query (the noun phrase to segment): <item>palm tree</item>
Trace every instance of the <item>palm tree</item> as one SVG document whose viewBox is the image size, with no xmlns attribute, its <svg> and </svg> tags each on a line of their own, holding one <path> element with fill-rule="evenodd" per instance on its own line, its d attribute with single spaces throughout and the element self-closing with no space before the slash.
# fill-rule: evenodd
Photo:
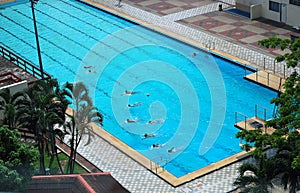
<svg viewBox="0 0 300 193">
<path fill-rule="evenodd" d="M 6 88 L 0 91 L 0 109 L 2 125 L 8 125 L 6 126 L 10 129 L 14 129 L 17 127 L 18 121 L 20 114 L 18 110 L 21 104 L 20 103 L 21 99 L 25 98 L 23 92 L 16 92 L 15 94 L 11 94 L 10 89 Z"/>
<path fill-rule="evenodd" d="M 281 140 L 281 143 L 277 150 L 275 157 L 278 159 L 283 159 L 282 164 L 280 164 L 280 168 L 282 168 L 282 176 L 281 180 L 282 184 L 283 185 L 285 190 L 288 189 L 290 193 L 296 193 L 300 186 L 300 170 L 299 166 L 295 165 L 296 162 L 293 161 L 298 158 L 299 158 L 300 152 L 300 135 L 298 131 L 293 131 L 289 133 L 288 137 L 286 137 L 286 140 Z"/>
<path fill-rule="evenodd" d="M 31 87 L 26 90 L 27 97 L 23 101 L 23 105 L 21 110 L 22 114 L 20 121 L 23 127 L 27 128 L 33 132 L 35 136 L 40 155 L 40 173 L 45 173 L 44 156 L 45 148 L 50 142 L 51 148 L 51 159 L 53 162 L 53 156 L 56 155 L 56 146 L 55 133 L 53 129 L 54 125 L 57 124 L 63 125 L 65 119 L 65 115 L 64 115 L 67 105 L 57 99 L 62 96 L 57 97 L 57 93 L 59 93 L 59 86 L 57 81 L 53 79 L 49 80 L 42 80 L 38 81 Z"/>
<path fill-rule="evenodd" d="M 97 122 L 102 126 L 103 115 L 96 110 L 98 109 L 92 106 L 92 101 L 88 94 L 88 90 L 82 82 L 79 82 L 74 84 L 66 83 L 65 86 L 65 94 L 72 99 L 73 110 L 71 115 L 68 115 L 69 121 L 66 122 L 64 129 L 66 134 L 69 135 L 69 143 L 71 150 L 69 159 L 67 172 L 72 173 L 74 172 L 74 169 L 77 151 L 78 148 L 83 136 L 86 135 L 88 136 L 88 142 L 84 145 L 88 145 L 91 141 L 93 136 L 92 129 L 90 125 L 91 122 Z"/>
<path fill-rule="evenodd" d="M 241 192 L 254 193 L 269 193 L 273 187 L 272 180 L 276 178 L 281 172 L 281 168 L 278 168 L 278 164 L 281 163 L 282 160 L 277 159 L 273 157 L 269 158 L 268 159 L 265 153 L 264 153 L 259 156 L 255 156 L 256 163 L 243 163 L 239 168 L 239 172 L 240 174 L 236 180 L 235 179 L 234 185 L 238 187 L 241 191 Z"/>
</svg>

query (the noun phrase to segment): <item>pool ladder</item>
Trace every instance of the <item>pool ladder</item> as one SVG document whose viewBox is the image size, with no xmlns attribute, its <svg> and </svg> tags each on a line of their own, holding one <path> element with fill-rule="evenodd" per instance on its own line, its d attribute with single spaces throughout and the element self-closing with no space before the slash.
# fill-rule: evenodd
<svg viewBox="0 0 300 193">
<path fill-rule="evenodd" d="M 215 48 L 215 42 L 211 40 L 209 40 L 209 41 L 205 43 L 205 47 L 209 50 L 214 50 Z"/>
<path fill-rule="evenodd" d="M 165 158 L 164 160 L 162 156 L 157 156 L 159 157 L 156 157 L 151 160 L 150 161 L 150 170 L 156 173 L 157 174 L 165 171 L 164 167 L 168 162 Z"/>
</svg>

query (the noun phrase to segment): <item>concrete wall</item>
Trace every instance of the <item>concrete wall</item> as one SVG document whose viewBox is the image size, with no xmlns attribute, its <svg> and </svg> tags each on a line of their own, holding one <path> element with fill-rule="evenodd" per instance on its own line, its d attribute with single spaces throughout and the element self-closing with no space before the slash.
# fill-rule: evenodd
<svg viewBox="0 0 300 193">
<path fill-rule="evenodd" d="M 247 12 L 250 12 L 251 18 L 252 19 L 258 18 L 259 16 L 272 20 L 279 22 L 281 22 L 281 17 L 280 12 L 276 12 L 269 10 L 269 0 L 236 0 L 236 8 Z M 300 21 L 299 16 L 300 10 L 300 6 L 289 4 L 289 0 L 271 0 L 280 4 L 286 4 L 287 6 L 287 17 L 286 24 L 293 26 L 300 26 Z M 258 4 L 261 4 L 261 8 L 257 7 Z"/>
<path fill-rule="evenodd" d="M 250 19 L 256 19 L 261 17 L 262 15 L 261 16 L 262 10 L 262 6 L 261 4 L 257 4 L 255 5 L 251 5 L 250 8 Z"/>
<path fill-rule="evenodd" d="M 300 6 L 293 5 L 289 4 L 288 6 L 287 4 L 287 21 L 286 23 L 292 26 L 296 26 L 300 27 Z"/>
<path fill-rule="evenodd" d="M 20 91 L 21 91 L 28 87 L 27 81 L 25 80 L 20 82 L 19 82 L 6 86 L 0 88 L 0 90 L 5 88 L 9 88 L 10 90 L 11 95 L 12 95 L 17 92 Z"/>
<path fill-rule="evenodd" d="M 262 3 L 262 0 L 236 0 L 236 8 L 243 11 L 250 13 L 251 5 L 260 4 Z"/>
<path fill-rule="evenodd" d="M 16 92 L 21 91 L 28 87 L 27 81 L 26 80 L 16 83 L 6 86 L 0 88 L 0 90 L 5 88 L 9 88 L 10 90 L 11 95 L 15 94 Z M 4 115 L 2 111 L 0 113 L 0 120 L 3 120 L 3 117 Z"/>
<path fill-rule="evenodd" d="M 280 13 L 278 12 L 276 12 L 269 10 L 269 0 L 264 0 L 262 4 L 262 17 L 273 20 L 279 22 L 280 22 Z M 275 2 L 279 2 L 281 0 L 272 0 Z"/>
</svg>

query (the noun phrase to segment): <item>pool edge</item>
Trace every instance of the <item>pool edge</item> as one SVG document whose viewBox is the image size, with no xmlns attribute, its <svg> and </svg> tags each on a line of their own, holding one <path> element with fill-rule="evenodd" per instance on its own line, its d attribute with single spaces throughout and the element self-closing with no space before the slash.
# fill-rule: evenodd
<svg viewBox="0 0 300 193">
<path fill-rule="evenodd" d="M 136 18 L 122 12 L 104 5 L 98 2 L 95 2 L 91 0 L 76 0 L 83 3 L 100 9 L 109 13 L 117 16 L 127 20 L 129 21 L 140 25 L 156 32 L 177 40 L 190 45 L 204 51 L 223 58 L 230 61 L 242 66 L 246 67 L 247 69 L 251 69 L 253 68 L 248 61 L 242 59 L 214 48 L 209 48 L 205 45 L 197 41 L 168 30 L 163 28 L 147 22 Z"/>
<path fill-rule="evenodd" d="M 174 187 L 177 187 L 200 177 L 220 169 L 224 167 L 237 162 L 244 159 L 250 155 L 246 152 L 242 151 L 241 152 L 221 160 L 217 162 L 205 167 L 190 173 L 178 178 L 169 172 L 160 168 L 158 169 L 162 172 L 157 173 L 151 169 L 151 163 L 156 164 L 138 152 L 117 138 L 112 135 L 102 128 L 93 123 L 92 126 L 94 132 L 100 137 L 121 151 L 159 177 Z M 244 60 L 237 57 L 216 49 L 207 48 L 206 46 L 196 41 L 186 37 L 180 35 L 152 24 L 139 19 L 135 18 L 117 10 L 106 6 L 100 3 L 89 0 L 76 0 L 78 1 L 91 6 L 98 8 L 107 12 L 125 19 L 143 26 L 149 29 L 182 42 L 186 44 L 189 44 L 202 50 L 230 61 L 238 65 L 243 66 L 251 69 L 250 63 Z"/>
<path fill-rule="evenodd" d="M 177 187 L 193 180 L 210 173 L 232 164 L 242 160 L 249 156 L 248 153 L 243 151 L 227 158 L 221 160 L 217 162 L 195 171 L 178 178 L 166 170 L 160 167 L 158 169 L 159 172 L 156 173 L 155 170 L 151 169 L 151 164 L 156 164 L 138 152 L 105 130 L 94 123 L 90 123 L 93 129 L 93 132 L 106 141 L 128 156 L 153 173 L 174 187 Z"/>
<path fill-rule="evenodd" d="M 132 159 L 137 162 L 144 167 L 174 187 L 177 187 L 198 178 L 227 166 L 244 159 L 250 155 L 247 152 L 243 151 L 239 153 L 224 159 L 200 169 L 190 173 L 178 178 L 169 172 L 160 167 L 157 169 L 162 172 L 157 173 L 151 169 L 151 164 L 156 164 L 138 152 L 105 130 L 94 123 L 91 123 L 92 131 L 101 138 L 109 143 Z M 73 109 L 68 108 L 66 112 L 68 114 L 72 114 Z"/>
</svg>

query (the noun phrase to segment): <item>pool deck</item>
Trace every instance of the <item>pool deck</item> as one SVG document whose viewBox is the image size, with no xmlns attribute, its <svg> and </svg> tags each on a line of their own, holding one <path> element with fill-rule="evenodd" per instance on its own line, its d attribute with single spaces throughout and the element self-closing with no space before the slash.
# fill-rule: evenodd
<svg viewBox="0 0 300 193">
<path fill-rule="evenodd" d="M 278 64 L 274 65 L 274 56 L 284 53 L 280 50 L 276 49 L 271 49 L 265 50 L 257 45 L 257 41 L 274 35 L 284 38 L 290 38 L 290 33 L 300 33 L 289 28 L 289 26 L 278 25 L 266 20 L 251 20 L 223 11 L 218 11 L 220 2 L 206 0 L 202 1 L 178 0 L 123 0 L 120 7 L 116 6 L 119 1 L 103 0 L 82 0 L 114 14 L 131 20 L 157 31 L 198 47 L 236 62 L 242 65 L 257 69 L 262 72 L 273 72 L 279 77 L 285 77 L 292 72 L 285 69 L 282 64 Z M 242 159 L 246 155 L 242 153 L 207 167 L 207 171 L 201 171 L 196 174 L 190 174 L 182 177 L 186 179 L 178 179 L 165 171 L 160 171 L 158 175 L 155 175 L 150 166 L 150 161 L 102 129 L 94 126 L 94 131 L 97 135 L 95 140 L 88 146 L 80 146 L 79 151 L 80 153 L 103 171 L 111 172 L 112 176 L 116 179 L 127 189 L 131 192 L 141 192 L 145 193 L 150 192 L 164 193 L 171 192 L 209 192 L 218 193 L 229 192 L 235 189 L 232 184 L 238 175 L 237 169 L 244 162 L 251 161 L 248 159 Z M 223 0 L 222 5 L 223 9 L 230 8 L 234 4 L 234 0 Z M 243 160 L 236 162 L 239 159 Z"/>
<path fill-rule="evenodd" d="M 243 77 L 248 80 L 256 83 L 266 87 L 275 91 L 278 91 L 283 92 L 284 89 L 282 85 L 284 84 L 285 80 L 284 78 L 265 71 L 258 71 Z"/>
<path fill-rule="evenodd" d="M 262 127 L 256 127 L 250 124 L 254 122 L 255 122 L 259 123 L 263 125 L 267 122 L 261 119 L 256 117 L 253 117 L 248 119 L 247 120 L 236 123 L 234 126 L 242 130 L 251 130 L 262 129 L 264 133 L 272 134 L 275 130 L 274 128 L 261 126 Z"/>
</svg>

